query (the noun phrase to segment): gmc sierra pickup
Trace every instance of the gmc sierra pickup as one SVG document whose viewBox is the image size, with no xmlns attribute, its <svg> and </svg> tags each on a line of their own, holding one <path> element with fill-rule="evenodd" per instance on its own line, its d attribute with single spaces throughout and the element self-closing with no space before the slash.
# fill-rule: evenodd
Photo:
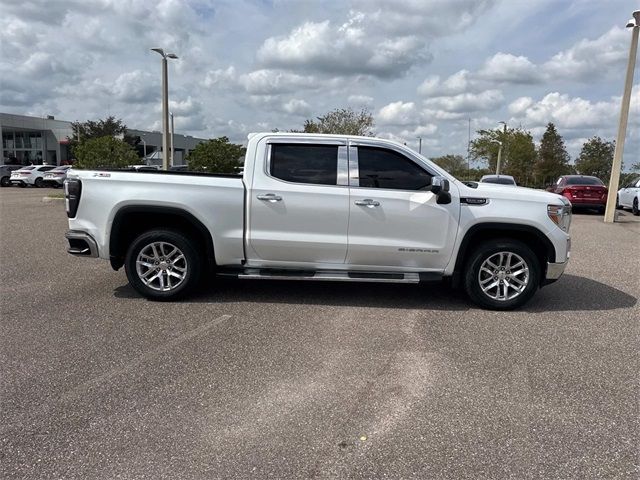
<svg viewBox="0 0 640 480">
<path fill-rule="evenodd" d="M 66 206 L 70 229 L 66 235 L 72 255 L 104 258 L 117 270 L 124 266 L 130 284 L 144 297 L 157 300 L 173 300 L 188 294 L 206 272 L 245 279 L 314 280 L 411 283 L 448 278 L 454 286 L 462 286 L 474 302 L 485 308 L 504 310 L 520 307 L 542 286 L 559 278 L 569 260 L 571 203 L 557 194 L 523 188 L 460 181 L 427 159 L 399 143 L 376 138 L 282 133 L 249 134 L 243 176 L 184 172 L 140 172 L 109 170 L 71 170 L 65 185 Z"/>
</svg>

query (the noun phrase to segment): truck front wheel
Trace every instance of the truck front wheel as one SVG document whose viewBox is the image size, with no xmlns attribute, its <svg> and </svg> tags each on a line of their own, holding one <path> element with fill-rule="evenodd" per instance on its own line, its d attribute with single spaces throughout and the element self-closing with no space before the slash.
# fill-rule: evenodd
<svg viewBox="0 0 640 480">
<path fill-rule="evenodd" d="M 481 307 L 496 310 L 509 310 L 522 306 L 534 295 L 540 284 L 540 264 L 535 254 L 528 246 L 521 242 L 509 239 L 496 239 L 479 245 L 468 261 L 465 273 L 465 289 L 470 298 Z"/>
<path fill-rule="evenodd" d="M 131 244 L 127 252 L 125 262 L 125 268 L 128 280 L 137 292 L 149 299 L 165 301 L 178 299 L 191 291 L 198 283 L 201 273 L 201 263 L 197 248 L 191 239 L 175 231 L 158 229 L 146 232 L 137 237 Z"/>
</svg>

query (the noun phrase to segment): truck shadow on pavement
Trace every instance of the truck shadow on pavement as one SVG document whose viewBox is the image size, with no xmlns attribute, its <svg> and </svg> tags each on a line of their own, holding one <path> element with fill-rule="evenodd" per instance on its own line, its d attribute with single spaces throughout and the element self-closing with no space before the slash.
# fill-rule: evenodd
<svg viewBox="0 0 640 480">
<path fill-rule="evenodd" d="M 214 279 L 207 282 L 196 292 L 181 302 L 186 303 L 269 303 L 377 308 L 446 310 L 460 311 L 476 308 L 461 290 L 455 290 L 443 284 L 437 283 L 414 285 L 363 283 L 271 281 L 226 279 Z M 540 290 L 522 310 L 530 312 L 543 312 L 585 310 L 608 310 L 633 307 L 637 302 L 636 298 L 611 286 L 588 278 L 565 274 L 559 281 Z M 119 298 L 142 298 L 127 284 L 115 289 L 114 295 Z"/>
<path fill-rule="evenodd" d="M 588 278 L 569 274 L 565 274 L 556 282 L 543 288 L 524 306 L 523 310 L 533 312 L 562 311 L 580 311 L 609 310 L 633 307 L 637 302 L 637 298 L 607 284 Z"/>
</svg>

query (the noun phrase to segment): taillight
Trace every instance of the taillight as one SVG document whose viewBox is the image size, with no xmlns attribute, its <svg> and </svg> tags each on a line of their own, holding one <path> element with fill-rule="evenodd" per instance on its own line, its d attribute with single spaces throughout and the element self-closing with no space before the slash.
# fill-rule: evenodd
<svg viewBox="0 0 640 480">
<path fill-rule="evenodd" d="M 67 215 L 70 219 L 71 218 L 75 217 L 78 209 L 81 193 L 81 187 L 82 185 L 80 179 L 66 179 L 64 183 L 65 200 L 65 204 Z"/>
<path fill-rule="evenodd" d="M 572 190 L 568 188 L 566 188 L 562 191 L 562 195 L 567 196 L 572 196 Z"/>
</svg>

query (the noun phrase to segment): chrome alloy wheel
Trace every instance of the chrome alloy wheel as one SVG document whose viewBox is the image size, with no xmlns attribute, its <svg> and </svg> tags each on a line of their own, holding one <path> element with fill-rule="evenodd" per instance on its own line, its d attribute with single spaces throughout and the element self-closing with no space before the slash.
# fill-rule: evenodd
<svg viewBox="0 0 640 480">
<path fill-rule="evenodd" d="M 139 278 L 145 285 L 153 290 L 167 292 L 175 289 L 181 285 L 185 279 L 188 267 L 185 256 L 181 250 L 171 243 L 165 242 L 154 242 L 147 245 L 140 250 L 136 260 L 136 271 Z"/>
<path fill-rule="evenodd" d="M 494 300 L 501 301 L 506 301 L 514 299 L 522 293 L 526 288 L 529 282 L 529 269 L 524 259 L 515 253 L 505 251 L 493 254 L 484 261 L 481 266 L 478 275 L 478 282 L 484 294 Z"/>
</svg>

